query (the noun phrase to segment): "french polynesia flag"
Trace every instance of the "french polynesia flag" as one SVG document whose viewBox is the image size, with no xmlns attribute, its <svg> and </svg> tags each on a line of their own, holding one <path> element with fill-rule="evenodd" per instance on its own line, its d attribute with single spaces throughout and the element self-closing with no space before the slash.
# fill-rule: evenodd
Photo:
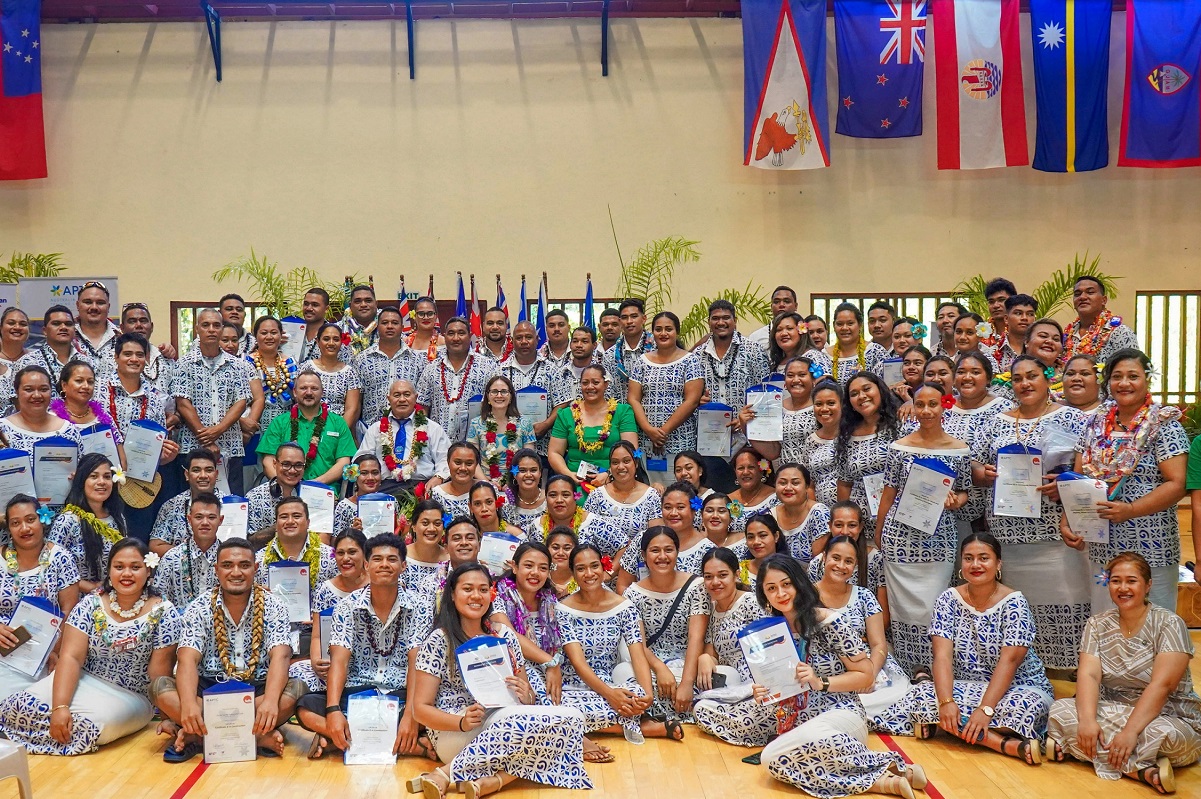
<svg viewBox="0 0 1201 799">
<path fill-rule="evenodd" d="M 934 24 L 939 169 L 977 169 L 1028 165 L 1029 159 L 1024 107 L 1019 25 L 1019 0 L 931 0 Z"/>
</svg>

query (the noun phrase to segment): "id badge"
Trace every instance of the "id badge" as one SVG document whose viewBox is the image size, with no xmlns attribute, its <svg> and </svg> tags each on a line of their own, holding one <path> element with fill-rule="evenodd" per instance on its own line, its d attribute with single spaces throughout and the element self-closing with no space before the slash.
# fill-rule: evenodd
<svg viewBox="0 0 1201 799">
<path fill-rule="evenodd" d="M 666 457 L 648 457 L 646 460 L 646 470 L 652 472 L 667 472 L 668 468 L 668 462 Z"/>
<path fill-rule="evenodd" d="M 600 471 L 599 467 L 586 461 L 581 461 L 577 470 L 576 477 L 580 480 L 584 480 L 595 474 L 599 473 Z"/>
</svg>

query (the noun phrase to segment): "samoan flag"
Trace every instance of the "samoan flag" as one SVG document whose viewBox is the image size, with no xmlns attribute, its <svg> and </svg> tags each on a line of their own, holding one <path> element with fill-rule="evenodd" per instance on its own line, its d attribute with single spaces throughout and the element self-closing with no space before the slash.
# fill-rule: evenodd
<svg viewBox="0 0 1201 799">
<path fill-rule="evenodd" d="M 922 99 L 925 57 L 926 0 L 835 0 L 835 18 L 839 97 L 836 133 L 863 138 L 890 138 L 922 135 Z"/>
<path fill-rule="evenodd" d="M 1112 0 L 1031 0 L 1030 14 L 1037 107 L 1036 151 L 1032 166 L 1038 170 L 1050 172 L 1074 172 L 1101 169 L 1108 165 L 1107 97 Z"/>
<path fill-rule="evenodd" d="M 794 170 L 829 167 L 826 77 L 826 0 L 745 0 L 742 4 L 742 24 L 744 40 L 744 165 L 767 169 Z"/>
<path fill-rule="evenodd" d="M 1161 0 L 1127 0 L 1126 76 L 1119 166 L 1146 167 L 1178 167 L 1201 166 L 1201 2 L 1165 2 Z"/>
<path fill-rule="evenodd" d="M 47 173 L 41 81 L 40 0 L 4 0 L 0 5 L 0 180 L 26 180 L 46 177 Z"/>
</svg>

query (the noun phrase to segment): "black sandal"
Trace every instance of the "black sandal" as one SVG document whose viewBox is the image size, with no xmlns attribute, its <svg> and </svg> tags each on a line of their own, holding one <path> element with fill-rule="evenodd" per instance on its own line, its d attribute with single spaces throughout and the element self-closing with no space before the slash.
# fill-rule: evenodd
<svg viewBox="0 0 1201 799">
<path fill-rule="evenodd" d="M 916 671 L 912 680 L 912 684 L 916 685 L 921 683 L 934 681 L 929 669 L 922 667 Z"/>
<path fill-rule="evenodd" d="M 183 749 L 177 751 L 174 747 L 174 742 L 169 743 L 163 754 L 163 762 L 176 764 L 186 762 L 190 760 L 198 754 L 203 754 L 203 742 L 200 740 L 192 740 L 185 743 Z"/>
<path fill-rule="evenodd" d="M 678 719 L 672 718 L 664 720 L 664 724 L 667 738 L 677 742 L 682 742 L 684 739 L 684 732 L 683 727 Z M 676 736 L 677 731 L 680 734 Z"/>
<path fill-rule="evenodd" d="M 1009 736 L 1002 739 L 1001 744 L 1001 750 L 1003 754 L 1009 755 L 1006 749 L 1011 741 L 1017 744 L 1015 755 L 1011 755 L 1023 760 L 1028 765 L 1041 765 L 1041 746 L 1038 740 Z"/>
</svg>

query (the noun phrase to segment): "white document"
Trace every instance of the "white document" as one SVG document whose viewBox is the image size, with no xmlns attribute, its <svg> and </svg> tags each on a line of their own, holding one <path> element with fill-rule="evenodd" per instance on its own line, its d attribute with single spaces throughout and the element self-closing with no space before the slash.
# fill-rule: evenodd
<svg viewBox="0 0 1201 799">
<path fill-rule="evenodd" d="M 330 646 L 332 635 L 333 614 L 333 607 L 319 613 L 319 630 L 321 650 L 324 654 L 325 659 L 330 659 Z M 303 655 L 308 653 L 297 653 Z"/>
<path fill-rule="evenodd" d="M 0 507 L 4 506 L 14 495 L 23 494 L 30 496 L 36 496 L 36 491 L 34 483 L 32 462 L 29 454 L 21 450 L 8 449 L 0 451 Z"/>
<path fill-rule="evenodd" d="M 1062 474 L 1056 481 L 1069 529 L 1089 543 L 1109 543 L 1110 523 L 1098 515 L 1097 503 L 1108 500 L 1108 486 L 1104 481 L 1075 476 L 1071 472 Z"/>
<path fill-rule="evenodd" d="M 222 541 L 232 538 L 246 538 L 248 533 L 248 501 L 245 497 L 235 496 L 223 496 L 222 501 L 222 522 L 217 531 L 217 540 Z"/>
<path fill-rule="evenodd" d="M 469 397 L 465 417 L 479 417 L 483 406 L 483 395 L 476 395 Z M 467 427 L 463 426 L 463 434 L 466 434 Z M 460 439 L 454 438 L 455 442 Z M 469 423 L 465 421 L 465 425 Z"/>
<path fill-rule="evenodd" d="M 481 541 L 478 561 L 485 566 L 493 576 L 500 576 L 505 570 L 507 561 L 511 561 L 520 542 L 518 538 L 507 533 L 489 532 L 483 534 Z"/>
<path fill-rule="evenodd" d="M 299 365 L 300 357 L 305 341 L 306 323 L 300 318 L 289 316 L 281 320 L 282 332 L 286 340 L 280 347 L 280 356 L 289 357 Z"/>
<path fill-rule="evenodd" d="M 80 430 L 83 454 L 98 453 L 104 455 L 113 466 L 120 468 L 120 461 L 112 429 L 109 425 L 94 424 Z"/>
<path fill-rule="evenodd" d="M 882 368 L 882 378 L 885 384 L 890 387 L 904 381 L 902 369 L 903 363 L 903 358 L 888 358 L 883 361 Z"/>
<path fill-rule="evenodd" d="M 369 539 L 377 535 L 394 533 L 396 529 L 396 499 L 389 495 L 380 493 L 374 493 L 362 496 L 357 500 L 358 516 L 362 523 L 362 531 L 365 537 Z"/>
<path fill-rule="evenodd" d="M 703 456 L 729 458 L 732 453 L 732 431 L 729 425 L 733 418 L 733 408 L 720 403 L 707 403 L 699 407 L 697 412 L 698 424 L 697 452 Z"/>
<path fill-rule="evenodd" d="M 308 506 L 309 524 L 309 531 L 333 535 L 334 531 L 334 512 L 337 499 L 334 491 L 323 483 L 307 480 L 300 483 L 298 493 L 300 497 Z"/>
<path fill-rule="evenodd" d="M 400 702 L 397 697 L 375 690 L 351 695 L 348 699 L 347 721 L 350 733 L 350 745 L 344 756 L 344 765 L 392 765 L 397 761 L 393 749 L 396 741 L 400 711 Z"/>
<path fill-rule="evenodd" d="M 203 716 L 207 733 L 204 737 L 204 759 L 207 764 L 252 761 L 256 759 L 255 737 L 253 731 L 255 712 L 253 687 L 245 683 L 233 681 L 216 685 L 203 692 Z"/>
<path fill-rule="evenodd" d="M 878 514 L 880 502 L 884 487 L 884 475 L 882 472 L 865 475 L 862 479 L 871 516 L 875 518 Z"/>
<path fill-rule="evenodd" d="M 517 391 L 516 401 L 519 413 L 524 417 L 529 417 L 535 424 L 547 420 L 549 413 L 549 391 L 543 387 L 531 385 Z"/>
<path fill-rule="evenodd" d="M 998 453 L 997 476 L 994 486 L 994 514 L 1000 516 L 1037 519 L 1041 518 L 1041 496 L 1037 491 L 1042 482 L 1041 453 L 1037 450 L 1006 452 L 1011 447 L 1005 447 Z"/>
<path fill-rule="evenodd" d="M 911 467 L 894 514 L 894 519 L 928 535 L 934 534 L 942 514 L 947 496 L 953 488 L 954 475 L 942 462 L 932 459 L 916 459 Z"/>
<path fill-rule="evenodd" d="M 33 453 L 34 469 L 34 481 L 38 499 L 45 505 L 61 505 L 65 503 L 70 486 L 71 476 L 75 470 L 79 451 L 76 445 L 68 439 L 58 436 L 52 436 L 35 444 Z"/>
<path fill-rule="evenodd" d="M 310 585 L 309 564 L 292 561 L 279 561 L 268 566 L 268 586 L 272 594 L 287 606 L 290 623 L 311 623 Z"/>
<path fill-rule="evenodd" d="M 35 679 L 40 678 L 47 659 L 57 640 L 63 621 L 61 613 L 46 598 L 26 596 L 20 600 L 8 625 L 15 629 L 23 626 L 30 634 L 30 639 L 11 652 L 2 662 L 14 669 Z"/>
<path fill-rule="evenodd" d="M 228 470 L 225 457 L 219 456 L 218 459 L 217 470 L 216 489 L 219 496 L 225 496 L 231 494 L 228 477 Z"/>
<path fill-rule="evenodd" d="M 769 385 L 753 386 L 747 391 L 746 402 L 756 414 L 746 427 L 746 435 L 749 440 L 770 441 L 783 441 L 783 390 Z"/>
<path fill-rule="evenodd" d="M 130 424 L 125 432 L 124 446 L 127 464 L 126 475 L 133 479 L 149 482 L 153 480 L 158 467 L 163 445 L 167 437 L 167 430 L 160 425 L 150 420 L 135 420 Z"/>
<path fill-rule="evenodd" d="M 497 708 L 522 704 L 510 690 L 504 679 L 514 676 L 510 651 L 503 637 L 479 636 L 458 647 L 455 653 L 464 684 L 475 700 L 486 708 Z"/>
<path fill-rule="evenodd" d="M 794 643 L 786 621 L 779 617 L 768 617 L 748 624 L 737 633 L 737 638 L 755 683 L 769 689 L 768 703 L 775 703 L 787 698 L 806 692 L 807 688 L 796 680 L 796 669 L 802 658 Z"/>
</svg>

